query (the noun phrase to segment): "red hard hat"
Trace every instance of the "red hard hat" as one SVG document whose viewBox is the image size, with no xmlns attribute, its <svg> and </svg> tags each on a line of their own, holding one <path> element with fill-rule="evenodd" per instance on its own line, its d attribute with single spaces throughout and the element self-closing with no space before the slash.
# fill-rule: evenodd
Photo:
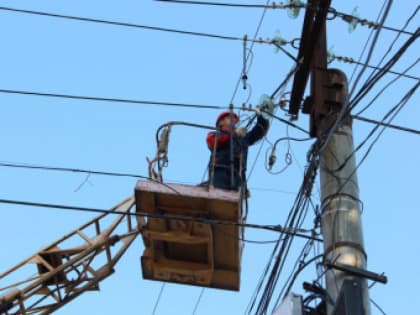
<svg viewBox="0 0 420 315">
<path fill-rule="evenodd" d="M 216 127 L 218 126 L 219 122 L 219 121 L 228 116 L 230 116 L 230 111 L 226 111 L 221 113 L 220 113 L 217 118 L 216 123 Z M 239 116 L 235 113 L 233 113 L 233 117 L 235 124 L 239 122 Z"/>
</svg>

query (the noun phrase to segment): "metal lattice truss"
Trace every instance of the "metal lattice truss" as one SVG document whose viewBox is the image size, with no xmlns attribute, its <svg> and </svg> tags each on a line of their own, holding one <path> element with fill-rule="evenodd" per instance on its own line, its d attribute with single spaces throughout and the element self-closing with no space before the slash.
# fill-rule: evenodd
<svg viewBox="0 0 420 315">
<path fill-rule="evenodd" d="M 130 211 L 134 204 L 134 198 L 130 197 L 110 210 L 120 213 L 115 219 L 115 214 L 106 213 L 99 216 L 58 240 L 12 268 L 0 275 L 0 315 L 31 314 L 49 314 L 75 298 L 84 292 L 99 290 L 99 282 L 113 273 L 115 265 L 139 233 L 136 225 L 133 228 Z"/>
</svg>

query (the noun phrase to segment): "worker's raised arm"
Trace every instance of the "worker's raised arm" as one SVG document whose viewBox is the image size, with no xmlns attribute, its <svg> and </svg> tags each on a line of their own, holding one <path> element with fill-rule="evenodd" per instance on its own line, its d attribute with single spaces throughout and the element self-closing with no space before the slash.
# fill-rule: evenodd
<svg viewBox="0 0 420 315">
<path fill-rule="evenodd" d="M 245 144 L 249 146 L 254 144 L 265 136 L 268 130 L 269 126 L 269 121 L 260 115 L 257 116 L 257 121 L 253 128 L 246 134 L 243 140 L 244 144 Z"/>
</svg>

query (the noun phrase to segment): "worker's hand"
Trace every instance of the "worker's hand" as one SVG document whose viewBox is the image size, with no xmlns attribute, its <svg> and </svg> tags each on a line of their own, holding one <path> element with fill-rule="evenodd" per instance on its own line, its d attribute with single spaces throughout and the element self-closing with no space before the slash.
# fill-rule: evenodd
<svg viewBox="0 0 420 315">
<path fill-rule="evenodd" d="M 272 114 L 274 109 L 274 105 L 272 100 L 271 97 L 267 96 L 263 96 L 261 102 L 260 107 L 259 105 L 260 113 L 264 119 L 269 119 Z"/>
<path fill-rule="evenodd" d="M 235 130 L 235 135 L 242 138 L 243 137 L 246 135 L 247 131 L 247 129 L 243 127 L 241 128 L 239 128 Z"/>
</svg>

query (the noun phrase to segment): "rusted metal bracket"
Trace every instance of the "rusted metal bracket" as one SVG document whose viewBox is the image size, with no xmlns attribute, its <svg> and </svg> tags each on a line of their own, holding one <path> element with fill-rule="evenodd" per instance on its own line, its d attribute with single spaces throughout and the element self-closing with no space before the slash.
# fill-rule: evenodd
<svg viewBox="0 0 420 315">
<path fill-rule="evenodd" d="M 294 77 L 293 86 L 290 103 L 289 112 L 293 119 L 297 119 L 300 107 L 309 76 L 311 72 L 313 73 L 314 68 L 318 70 L 312 77 L 314 84 L 312 85 L 313 103 L 306 108 L 306 112 L 312 112 L 313 104 L 320 105 L 323 101 L 323 97 L 322 86 L 325 86 L 327 76 L 319 71 L 325 71 L 327 67 L 326 36 L 326 20 L 331 0 L 310 0 L 307 7 L 304 20 L 301 37 L 301 43 L 299 49 L 297 70 Z"/>
</svg>

